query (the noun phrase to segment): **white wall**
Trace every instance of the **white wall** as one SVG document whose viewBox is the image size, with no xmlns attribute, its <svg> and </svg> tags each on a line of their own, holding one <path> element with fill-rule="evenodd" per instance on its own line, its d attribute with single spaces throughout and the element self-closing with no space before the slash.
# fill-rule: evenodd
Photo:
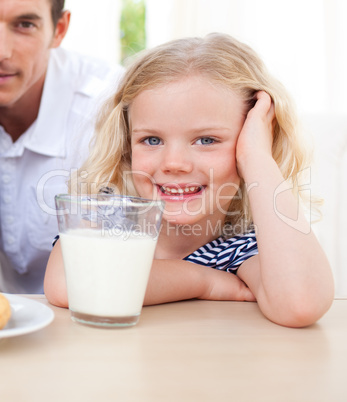
<svg viewBox="0 0 347 402">
<path fill-rule="evenodd" d="M 270 69 L 286 86 L 296 100 L 298 107 L 303 113 L 326 112 L 347 113 L 347 73 L 347 0 L 145 0 L 147 7 L 147 31 L 148 47 L 182 36 L 203 35 L 215 31 L 226 32 L 249 44 L 258 52 Z M 120 58 L 119 27 L 121 0 L 66 0 L 66 7 L 72 11 L 71 26 L 62 46 L 99 57 L 117 64 Z"/>
<path fill-rule="evenodd" d="M 146 0 L 148 20 L 147 19 L 148 46 L 151 47 L 167 40 L 183 36 L 202 35 L 215 31 L 228 33 L 247 43 L 257 51 L 270 69 L 286 86 L 296 100 L 300 110 L 306 113 L 326 111 L 344 113 L 347 109 L 347 80 L 346 76 L 347 66 L 347 1 L 343 0 L 167 0 Z"/>
<path fill-rule="evenodd" d="M 71 10 L 71 21 L 68 33 L 63 42 L 63 47 L 94 56 L 105 60 L 113 65 L 119 63 L 120 57 L 119 28 L 121 5 L 121 0 L 65 0 L 65 9 Z"/>
</svg>

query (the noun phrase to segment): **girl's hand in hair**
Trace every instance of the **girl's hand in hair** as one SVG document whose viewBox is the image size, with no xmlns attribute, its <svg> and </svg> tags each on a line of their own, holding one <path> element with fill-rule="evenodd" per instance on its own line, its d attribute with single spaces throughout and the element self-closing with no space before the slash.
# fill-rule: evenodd
<svg viewBox="0 0 347 402">
<path fill-rule="evenodd" d="M 255 105 L 248 113 L 238 139 L 236 153 L 237 167 L 240 175 L 244 178 L 245 170 L 249 164 L 248 161 L 254 161 L 255 158 L 272 158 L 273 127 L 275 119 L 275 112 L 274 105 L 270 96 L 265 91 L 259 91 L 256 95 L 256 101 Z"/>
</svg>

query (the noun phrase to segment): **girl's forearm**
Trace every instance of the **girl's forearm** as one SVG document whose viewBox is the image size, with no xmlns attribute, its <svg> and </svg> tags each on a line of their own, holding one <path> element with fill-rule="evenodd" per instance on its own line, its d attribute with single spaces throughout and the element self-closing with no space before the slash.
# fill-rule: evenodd
<svg viewBox="0 0 347 402">
<path fill-rule="evenodd" d="M 259 252 L 259 262 L 260 266 L 258 291 L 268 303 L 278 310 L 283 312 L 289 306 L 296 311 L 308 310 L 308 314 L 314 315 L 317 309 L 324 313 L 329 307 L 333 299 L 334 288 L 331 270 L 325 255 L 303 214 L 299 207 L 298 201 L 293 195 L 289 185 L 284 180 L 273 158 L 263 157 L 253 158 L 244 170 L 244 178 L 250 189 L 249 198 L 254 222 L 257 229 L 257 237 Z M 256 295 L 259 304 L 261 298 Z"/>
<path fill-rule="evenodd" d="M 203 293 L 205 284 L 203 272 L 206 267 L 202 267 L 183 260 L 159 260 L 153 260 L 153 262 L 144 301 L 144 305 L 150 305 L 189 299 L 197 298 Z"/>
<path fill-rule="evenodd" d="M 255 301 L 254 297 L 250 290 L 243 281 L 233 274 L 197 264 L 182 260 L 154 260 L 145 296 L 144 305 L 149 305 L 197 298 L 208 300 L 220 300 Z"/>
</svg>

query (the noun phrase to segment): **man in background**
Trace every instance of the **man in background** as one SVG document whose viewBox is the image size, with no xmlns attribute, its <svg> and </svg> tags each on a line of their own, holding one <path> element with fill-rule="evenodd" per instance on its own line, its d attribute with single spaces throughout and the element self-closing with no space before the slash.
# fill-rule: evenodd
<svg viewBox="0 0 347 402">
<path fill-rule="evenodd" d="M 64 0 L 0 0 L 0 291 L 11 293 L 42 293 L 44 273 L 53 240 L 58 231 L 56 217 L 54 213 L 54 195 L 67 192 L 66 182 L 70 174 L 81 165 L 88 152 L 88 146 L 93 130 L 95 113 L 100 102 L 117 84 L 122 74 L 122 68 L 111 69 L 103 62 L 70 52 L 59 47 L 68 30 L 70 19 L 70 11 L 64 11 Z"/>
</svg>

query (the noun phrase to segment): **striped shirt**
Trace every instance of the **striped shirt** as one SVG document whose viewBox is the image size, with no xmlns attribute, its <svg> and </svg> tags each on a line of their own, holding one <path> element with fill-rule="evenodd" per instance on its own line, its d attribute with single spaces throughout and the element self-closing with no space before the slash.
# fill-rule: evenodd
<svg viewBox="0 0 347 402">
<path fill-rule="evenodd" d="M 191 262 L 207 266 L 212 268 L 229 272 L 236 274 L 237 270 L 243 262 L 252 256 L 258 254 L 258 248 L 255 233 L 254 231 L 241 235 L 226 239 L 224 237 L 220 237 L 205 245 L 183 259 Z"/>
</svg>

